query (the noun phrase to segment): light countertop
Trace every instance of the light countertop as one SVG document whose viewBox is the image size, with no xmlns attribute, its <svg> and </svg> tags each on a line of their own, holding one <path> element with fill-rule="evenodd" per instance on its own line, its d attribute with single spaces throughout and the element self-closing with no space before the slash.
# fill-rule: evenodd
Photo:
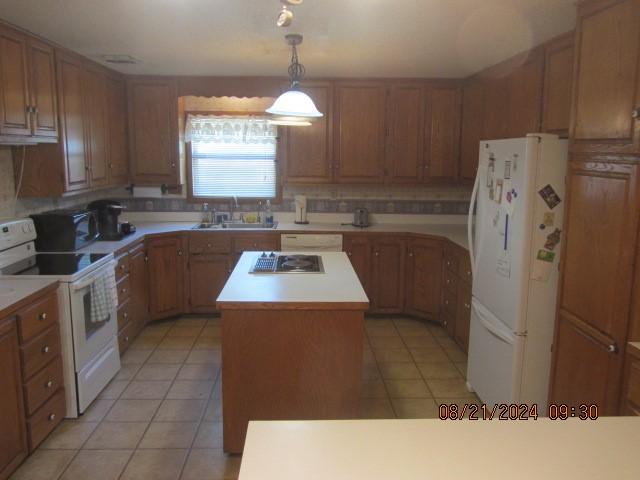
<svg viewBox="0 0 640 480">
<path fill-rule="evenodd" d="M 260 232 L 275 232 L 279 233 L 292 232 L 327 232 L 350 233 L 366 232 L 377 233 L 413 233 L 445 238 L 466 249 L 467 245 L 467 231 L 465 225 L 455 224 L 376 224 L 364 229 L 337 223 L 313 223 L 306 225 L 298 225 L 294 223 L 279 223 L 275 229 L 261 229 Z M 189 221 L 185 222 L 141 222 L 134 222 L 138 231 L 119 241 L 99 241 L 79 250 L 80 253 L 113 253 L 128 246 L 141 239 L 146 235 L 190 231 L 198 222 Z M 213 229 L 199 231 L 215 233 L 238 233 L 242 232 L 249 233 L 256 230 Z"/>
<path fill-rule="evenodd" d="M 629 342 L 629 348 L 633 349 L 634 351 L 633 353 L 638 357 L 640 358 L 640 342 Z"/>
<path fill-rule="evenodd" d="M 356 309 L 361 310 L 368 308 L 368 299 L 346 254 L 342 252 L 311 252 L 322 256 L 325 273 L 307 273 L 293 274 L 279 273 L 267 274 L 263 273 L 257 274 L 248 273 L 262 252 L 244 252 L 241 257 L 217 300 L 218 307 L 222 309 L 237 308 L 290 308 L 313 304 L 312 308 Z"/>
<path fill-rule="evenodd" d="M 28 297 L 50 286 L 59 283 L 54 279 L 26 279 L 14 278 L 8 279 L 0 278 L 0 315 L 3 316 L 13 309 L 12 307 Z"/>
<path fill-rule="evenodd" d="M 572 480 L 606 479 L 629 480 L 640 478 L 640 457 L 637 452 L 640 441 L 640 417 L 605 417 L 594 421 L 566 420 L 489 421 L 389 420 L 250 422 L 241 467 L 239 480 L 321 480 L 435 479 L 442 480 L 479 479 L 496 480 L 517 478 L 523 480 L 557 479 Z"/>
</svg>

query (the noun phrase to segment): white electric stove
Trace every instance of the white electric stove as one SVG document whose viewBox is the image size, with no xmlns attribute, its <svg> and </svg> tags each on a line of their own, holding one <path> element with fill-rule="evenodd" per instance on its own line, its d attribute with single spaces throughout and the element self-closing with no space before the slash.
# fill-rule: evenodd
<svg viewBox="0 0 640 480">
<path fill-rule="evenodd" d="M 115 288 L 115 261 L 112 254 L 42 253 L 35 252 L 34 242 L 36 234 L 32 219 L 21 219 L 0 224 L 0 275 L 4 279 L 52 278 L 61 281 L 58 290 L 59 316 L 67 407 L 67 417 L 76 418 L 85 410 L 120 369 L 119 353 L 117 339 L 117 296 Z M 104 303 L 98 309 L 95 305 L 100 297 Z M 105 297 L 109 301 L 104 305 Z"/>
</svg>

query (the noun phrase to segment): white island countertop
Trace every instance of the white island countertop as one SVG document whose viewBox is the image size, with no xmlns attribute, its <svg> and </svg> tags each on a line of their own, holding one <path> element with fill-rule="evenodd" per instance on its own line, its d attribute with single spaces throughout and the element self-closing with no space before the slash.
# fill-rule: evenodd
<svg viewBox="0 0 640 480">
<path fill-rule="evenodd" d="M 537 420 L 495 421 L 387 420 L 250 422 L 241 467 L 239 480 L 390 480 L 448 480 L 485 479 L 489 480 L 596 479 L 636 480 L 640 478 L 640 417 L 605 417 L 594 421 L 574 419 L 552 421 L 542 417 Z"/>
<path fill-rule="evenodd" d="M 220 309 L 236 309 L 243 308 L 258 309 L 281 308 L 303 308 L 312 304 L 314 309 L 327 309 L 338 308 L 343 310 L 352 309 L 362 310 L 368 308 L 369 302 L 360 282 L 346 254 L 342 252 L 287 252 L 287 254 L 303 253 L 321 255 L 325 273 L 249 273 L 261 252 L 244 252 L 216 301 Z"/>
</svg>

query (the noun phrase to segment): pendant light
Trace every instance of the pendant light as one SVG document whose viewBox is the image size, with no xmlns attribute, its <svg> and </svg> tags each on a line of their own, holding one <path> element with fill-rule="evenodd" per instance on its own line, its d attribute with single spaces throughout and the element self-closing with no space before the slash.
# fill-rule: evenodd
<svg viewBox="0 0 640 480">
<path fill-rule="evenodd" d="M 322 113 L 318 111 L 312 99 L 306 94 L 300 90 L 299 85 L 300 81 L 305 73 L 305 67 L 299 62 L 296 47 L 302 43 L 303 37 L 299 34 L 289 34 L 284 37 L 292 49 L 291 63 L 288 69 L 291 84 L 290 88 L 276 99 L 272 106 L 265 111 L 274 116 L 269 122 L 276 125 L 301 126 L 305 126 L 310 125 L 312 120 L 322 117 Z"/>
</svg>

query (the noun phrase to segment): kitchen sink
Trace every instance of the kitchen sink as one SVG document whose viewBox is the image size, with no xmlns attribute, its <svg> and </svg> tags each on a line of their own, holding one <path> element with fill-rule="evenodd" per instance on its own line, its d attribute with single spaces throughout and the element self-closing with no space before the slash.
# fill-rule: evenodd
<svg viewBox="0 0 640 480">
<path fill-rule="evenodd" d="M 268 226 L 256 223 L 232 222 L 226 222 L 222 224 L 218 224 L 202 223 L 196 225 L 191 229 L 198 230 L 230 229 L 235 230 L 274 230 L 277 226 L 277 222 L 272 225 Z"/>
</svg>

